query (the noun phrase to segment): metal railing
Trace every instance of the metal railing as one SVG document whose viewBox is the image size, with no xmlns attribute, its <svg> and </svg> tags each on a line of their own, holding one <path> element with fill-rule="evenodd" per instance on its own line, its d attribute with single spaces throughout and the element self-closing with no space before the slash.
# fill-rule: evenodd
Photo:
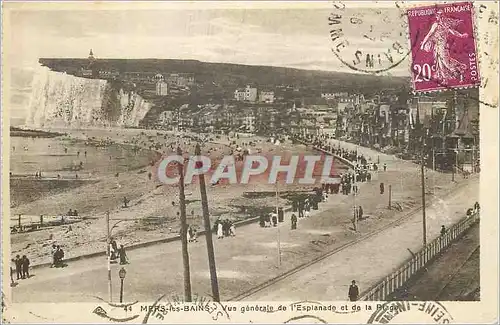
<svg viewBox="0 0 500 325">
<path fill-rule="evenodd" d="M 362 295 L 359 300 L 370 301 L 383 301 L 390 295 L 400 288 L 414 275 L 427 265 L 437 255 L 451 244 L 455 240 L 460 237 L 473 225 L 479 221 L 479 211 L 464 218 L 450 228 L 445 234 L 440 236 L 429 243 L 422 249 L 395 271 L 390 274 Z"/>
</svg>

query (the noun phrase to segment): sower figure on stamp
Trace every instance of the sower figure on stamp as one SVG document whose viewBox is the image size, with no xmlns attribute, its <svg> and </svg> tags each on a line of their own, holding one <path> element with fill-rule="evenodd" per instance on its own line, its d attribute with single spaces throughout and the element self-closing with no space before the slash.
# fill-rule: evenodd
<svg viewBox="0 0 500 325">
<path fill-rule="evenodd" d="M 348 293 L 350 301 L 357 301 L 358 299 L 359 293 L 359 289 L 357 285 L 355 280 L 352 280 L 352 282 L 349 288 L 349 292 Z"/>
<path fill-rule="evenodd" d="M 449 79 L 458 79 L 462 80 L 464 72 L 466 71 L 466 65 L 452 57 L 450 53 L 450 47 L 448 44 L 448 35 L 452 35 L 461 38 L 468 38 L 468 33 L 460 33 L 454 29 L 460 24 L 462 20 L 447 17 L 443 17 L 443 11 L 439 9 L 436 13 L 436 20 L 431 27 L 421 44 L 420 49 L 427 52 L 432 52 L 435 60 L 435 73 L 434 78 L 442 84 L 447 84 Z"/>
</svg>

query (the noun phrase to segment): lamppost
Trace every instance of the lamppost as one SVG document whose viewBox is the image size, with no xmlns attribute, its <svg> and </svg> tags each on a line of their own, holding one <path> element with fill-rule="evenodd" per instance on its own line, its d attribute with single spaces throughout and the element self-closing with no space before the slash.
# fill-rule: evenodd
<svg viewBox="0 0 500 325">
<path fill-rule="evenodd" d="M 126 271 L 124 267 L 122 267 L 119 271 L 119 277 L 121 282 L 120 291 L 120 303 L 124 302 L 123 301 L 123 290 L 124 280 L 126 275 Z"/>
</svg>

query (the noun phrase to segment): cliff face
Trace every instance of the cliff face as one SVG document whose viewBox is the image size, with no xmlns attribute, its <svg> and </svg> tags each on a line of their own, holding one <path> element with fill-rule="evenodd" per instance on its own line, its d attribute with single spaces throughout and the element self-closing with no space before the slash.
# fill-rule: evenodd
<svg viewBox="0 0 500 325">
<path fill-rule="evenodd" d="M 54 72 L 45 67 L 40 67 L 34 75 L 27 117 L 25 123 L 28 126 L 43 128 L 44 127 L 79 127 L 102 126 L 115 126 L 130 127 L 137 126 L 147 113 L 152 105 L 137 94 L 131 91 L 125 91 L 117 84 L 112 84 L 105 80 L 82 78 L 59 72 Z"/>
</svg>

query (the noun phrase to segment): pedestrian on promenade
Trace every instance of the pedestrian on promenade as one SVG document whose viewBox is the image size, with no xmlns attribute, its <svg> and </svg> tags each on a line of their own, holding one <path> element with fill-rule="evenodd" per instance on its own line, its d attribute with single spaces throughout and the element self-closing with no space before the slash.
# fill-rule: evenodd
<svg viewBox="0 0 500 325">
<path fill-rule="evenodd" d="M 235 229 L 235 227 L 234 222 L 230 222 L 230 226 L 229 231 L 231 236 L 234 237 L 236 236 Z"/>
<path fill-rule="evenodd" d="M 476 201 L 474 205 L 474 213 L 478 213 L 480 209 L 480 206 L 478 202 Z"/>
<path fill-rule="evenodd" d="M 112 249 L 115 251 L 119 250 L 118 249 L 118 246 L 116 240 L 113 238 L 111 238 L 111 241 L 110 241 Z"/>
<path fill-rule="evenodd" d="M 10 272 L 11 285 L 12 287 L 15 283 L 14 279 L 15 267 L 16 263 L 15 259 L 11 259 Z"/>
<path fill-rule="evenodd" d="M 271 227 L 271 216 L 270 214 L 266 214 L 264 217 L 265 223 L 265 227 Z"/>
<path fill-rule="evenodd" d="M 384 163 L 383 168 L 385 173 L 387 167 L 388 166 Z"/>
<path fill-rule="evenodd" d="M 56 250 L 56 251 L 54 254 L 55 262 L 55 266 L 57 267 L 62 266 L 62 262 L 64 257 L 64 252 L 59 245 L 57 245 Z"/>
<path fill-rule="evenodd" d="M 128 197 L 125 197 L 123 198 L 124 208 L 128 208 L 129 199 L 126 198 Z"/>
<path fill-rule="evenodd" d="M 222 239 L 223 237 L 223 227 L 222 222 L 219 222 L 217 226 L 217 237 L 218 239 Z"/>
<path fill-rule="evenodd" d="M 277 219 L 278 215 L 276 213 L 272 213 L 271 215 L 271 219 L 272 221 L 273 227 L 276 227 L 278 222 L 278 217 Z"/>
<path fill-rule="evenodd" d="M 294 214 L 292 214 L 291 217 L 291 230 L 295 230 L 297 227 L 297 216 Z"/>
<path fill-rule="evenodd" d="M 380 184 L 380 194 L 384 194 L 384 184 L 382 181 Z"/>
<path fill-rule="evenodd" d="M 56 264 L 56 259 L 55 254 L 57 250 L 57 246 L 54 244 L 53 243 L 51 251 L 52 259 L 53 261 L 51 266 L 50 266 L 51 268 L 55 266 Z"/>
<path fill-rule="evenodd" d="M 442 225 L 441 228 L 440 232 L 441 236 L 444 236 L 446 233 L 446 229 L 444 225 Z"/>
<path fill-rule="evenodd" d="M 15 261 L 16 271 L 17 280 L 19 280 L 22 276 L 22 261 L 20 257 L 20 255 L 16 255 Z"/>
<path fill-rule="evenodd" d="M 193 240 L 193 230 L 191 226 L 189 226 L 187 230 L 186 236 L 187 235 L 188 242 L 192 242 Z"/>
<path fill-rule="evenodd" d="M 29 270 L 30 262 L 26 255 L 23 255 L 22 260 L 22 278 L 25 279 L 30 277 L 29 274 Z"/>
<path fill-rule="evenodd" d="M 113 261 L 117 259 L 118 257 L 118 247 L 116 241 L 112 238 L 110 242 L 110 259 Z"/>
<path fill-rule="evenodd" d="M 120 247 L 118 251 L 118 253 L 120 260 L 120 265 L 129 264 L 128 258 L 125 251 L 124 245 L 120 245 Z"/>
<path fill-rule="evenodd" d="M 362 206 L 359 206 L 358 209 L 358 220 L 361 220 L 363 216 L 363 210 Z"/>
<path fill-rule="evenodd" d="M 259 218 L 259 223 L 260 227 L 264 228 L 265 226 L 265 217 L 264 215 L 260 215 Z"/>
<path fill-rule="evenodd" d="M 303 218 L 304 216 L 304 208 L 302 202 L 303 201 L 299 201 L 298 212 L 298 216 L 299 218 Z"/>
<path fill-rule="evenodd" d="M 284 211 L 282 207 L 279 207 L 278 210 L 278 222 L 284 222 Z"/>
<path fill-rule="evenodd" d="M 352 280 L 351 284 L 349 288 L 348 294 L 350 301 L 357 301 L 358 299 L 359 293 L 359 289 L 357 285 L 355 280 Z"/>
</svg>

